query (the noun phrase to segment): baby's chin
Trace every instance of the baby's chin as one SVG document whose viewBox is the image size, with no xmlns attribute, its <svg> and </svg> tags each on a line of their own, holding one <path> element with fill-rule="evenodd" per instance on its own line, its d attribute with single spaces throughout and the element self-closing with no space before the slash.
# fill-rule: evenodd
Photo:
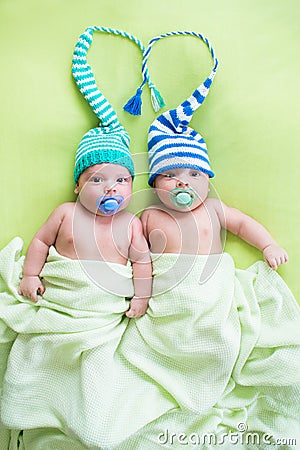
<svg viewBox="0 0 300 450">
<path fill-rule="evenodd" d="M 112 211 L 104 212 L 99 209 L 99 208 L 94 211 L 93 214 L 100 217 L 113 217 L 117 215 L 123 211 L 126 207 L 126 205 L 122 204 L 116 211 Z"/>
<path fill-rule="evenodd" d="M 167 202 L 162 202 L 165 207 L 171 210 L 173 210 L 182 213 L 187 213 L 192 211 L 196 209 L 201 206 L 204 202 L 204 199 L 203 201 L 199 199 L 191 205 L 186 207 L 182 206 L 184 207 L 177 206 L 174 204 L 170 202 L 166 203 Z"/>
</svg>

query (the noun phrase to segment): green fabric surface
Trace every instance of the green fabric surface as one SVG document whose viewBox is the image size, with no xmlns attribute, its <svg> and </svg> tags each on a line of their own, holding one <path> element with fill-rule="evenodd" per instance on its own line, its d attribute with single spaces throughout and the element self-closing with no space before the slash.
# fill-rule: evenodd
<svg viewBox="0 0 300 450">
<path fill-rule="evenodd" d="M 210 93 L 205 103 L 194 116 L 191 125 L 205 137 L 216 176 L 212 184 L 223 201 L 244 211 L 264 224 L 275 238 L 289 252 L 290 262 L 278 270 L 300 302 L 298 271 L 300 263 L 299 210 L 300 174 L 299 131 L 299 66 L 300 36 L 299 21 L 300 5 L 297 0 L 278 2 L 267 0 L 215 0 L 211 1 L 191 0 L 187 3 L 177 0 L 132 0 L 128 1 L 80 0 L 1 0 L 0 5 L 0 45 L 2 60 L 0 75 L 1 107 L 0 159 L 1 163 L 1 201 L 0 248 L 4 247 L 14 236 L 22 236 L 26 248 L 33 235 L 54 208 L 61 202 L 74 199 L 72 174 L 76 148 L 84 133 L 97 124 L 97 119 L 75 85 L 71 75 L 71 58 L 76 39 L 88 25 L 102 25 L 123 29 L 136 35 L 145 43 L 154 36 L 166 31 L 185 29 L 200 32 L 209 37 L 219 59 L 220 66 Z M 141 80 L 140 72 L 141 56 L 135 45 L 125 39 L 97 34 L 88 56 L 102 91 L 114 107 L 120 120 L 132 137 L 131 148 L 136 155 L 137 172 L 131 209 L 137 213 L 153 201 L 147 182 L 146 136 L 149 125 L 156 116 L 151 108 L 148 87 L 143 94 L 143 117 L 135 118 L 122 111 L 122 107 L 134 93 Z M 166 102 L 166 109 L 175 107 L 188 96 L 210 71 L 211 63 L 208 51 L 197 38 L 169 38 L 155 45 L 149 61 L 151 75 Z M 262 257 L 260 252 L 232 236 L 227 236 L 226 249 L 234 258 L 238 267 L 243 269 Z"/>
<path fill-rule="evenodd" d="M 12 429 L 10 445 L 2 450 L 75 449 L 154 449 L 160 447 L 159 435 L 166 432 L 204 435 L 209 432 L 221 440 L 222 433 L 238 432 L 240 424 L 246 424 L 249 432 L 272 436 L 272 442 L 281 437 L 300 439 L 300 337 L 299 333 L 300 315 L 299 307 L 283 280 L 264 263 L 258 262 L 246 270 L 236 270 L 230 254 L 203 256 L 166 254 L 160 257 L 152 254 L 154 275 L 153 294 L 146 316 L 130 321 L 124 314 L 129 305 L 124 296 L 111 294 L 101 286 L 103 280 L 95 277 L 107 263 L 73 260 L 60 256 L 53 247 L 42 273 L 46 292 L 36 305 L 19 296 L 17 290 L 23 263 L 21 238 L 15 238 L 0 254 L 0 321 L 1 369 L 2 377 L 1 408 L 2 434 L 7 441 L 7 429 Z M 132 295 L 131 267 L 108 263 L 114 272 L 124 279 L 123 292 Z"/>
</svg>

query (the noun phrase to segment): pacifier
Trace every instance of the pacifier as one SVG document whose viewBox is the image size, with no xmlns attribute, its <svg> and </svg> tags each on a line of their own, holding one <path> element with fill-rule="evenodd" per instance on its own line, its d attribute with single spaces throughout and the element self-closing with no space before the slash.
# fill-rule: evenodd
<svg viewBox="0 0 300 450">
<path fill-rule="evenodd" d="M 192 189 L 188 188 L 189 189 L 175 188 L 170 191 L 170 198 L 175 206 L 181 208 L 186 208 L 190 207 L 193 203 L 197 196 L 196 192 Z"/>
<path fill-rule="evenodd" d="M 112 215 L 116 213 L 124 202 L 124 197 L 119 195 L 115 195 L 117 196 L 102 196 L 97 199 L 96 203 L 97 209 L 98 209 L 103 213 L 107 215 Z"/>
</svg>

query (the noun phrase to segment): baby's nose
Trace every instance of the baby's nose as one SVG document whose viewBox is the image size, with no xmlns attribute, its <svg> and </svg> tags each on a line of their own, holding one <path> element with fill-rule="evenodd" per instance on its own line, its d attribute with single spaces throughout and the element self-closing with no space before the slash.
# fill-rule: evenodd
<svg viewBox="0 0 300 450">
<path fill-rule="evenodd" d="M 176 185 L 177 183 L 177 187 L 188 187 L 189 183 L 187 181 L 181 180 L 178 179 Z"/>
<path fill-rule="evenodd" d="M 108 185 L 107 187 L 106 185 L 105 192 L 107 193 L 111 192 L 115 193 L 116 192 L 115 185 Z"/>
</svg>

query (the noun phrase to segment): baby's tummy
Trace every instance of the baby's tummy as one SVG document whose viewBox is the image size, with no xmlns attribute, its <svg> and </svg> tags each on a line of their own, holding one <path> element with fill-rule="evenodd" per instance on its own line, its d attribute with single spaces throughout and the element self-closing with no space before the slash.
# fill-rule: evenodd
<svg viewBox="0 0 300 450">
<path fill-rule="evenodd" d="M 103 261 L 117 264 L 126 265 L 128 260 L 128 248 L 124 246 L 123 248 L 115 242 L 111 242 L 110 240 L 106 239 L 100 242 L 93 237 L 87 236 L 83 234 L 80 239 L 76 239 L 71 235 L 63 239 L 58 239 L 55 244 L 55 247 L 58 253 L 66 258 L 78 260 Z"/>
</svg>

